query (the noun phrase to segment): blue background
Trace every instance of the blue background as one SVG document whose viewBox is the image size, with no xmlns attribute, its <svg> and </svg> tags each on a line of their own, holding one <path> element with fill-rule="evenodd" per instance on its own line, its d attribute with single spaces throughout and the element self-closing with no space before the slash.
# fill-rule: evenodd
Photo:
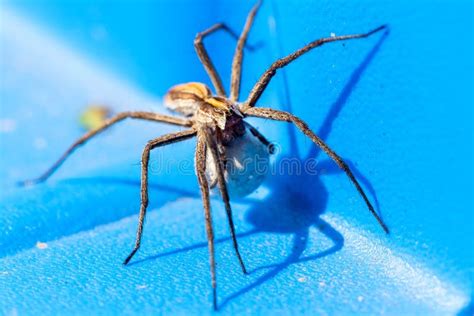
<svg viewBox="0 0 474 316">
<path fill-rule="evenodd" d="M 344 175 L 302 135 L 282 123 L 259 120 L 251 121 L 282 149 L 275 161 L 294 156 L 303 162 L 316 157 L 322 176 L 279 174 L 272 177 L 255 194 L 233 203 L 241 250 L 251 275 L 243 277 L 229 241 L 224 209 L 216 198 L 212 204 L 217 240 L 218 298 L 222 314 L 298 314 L 472 314 L 474 257 L 473 174 L 473 5 L 471 1 L 264 1 L 248 41 L 258 49 L 245 52 L 242 99 L 272 61 L 319 37 L 367 31 L 383 23 L 390 24 L 390 34 L 377 34 L 368 39 L 330 44 L 308 54 L 278 74 L 258 104 L 288 110 L 305 119 L 337 152 L 351 163 L 392 232 L 386 237 Z M 253 1 L 136 1 L 4 1 L 0 3 L 0 309 L 3 314 L 169 313 L 212 313 L 210 281 L 203 214 L 194 173 L 179 163 L 184 160 L 192 164 L 192 140 L 152 153 L 151 200 L 142 247 L 128 268 L 120 264 L 133 246 L 139 205 L 139 161 L 145 141 L 177 128 L 141 122 L 123 122 L 79 150 L 47 183 L 19 189 L 14 182 L 35 176 L 48 167 L 81 132 L 77 119 L 88 103 L 106 103 L 117 112 L 127 109 L 164 111 L 160 99 L 172 84 L 190 81 L 209 82 L 192 48 L 195 34 L 216 22 L 225 21 L 239 32 Z M 221 32 L 206 43 L 227 87 L 234 42 Z M 38 241 L 48 243 L 45 250 L 35 246 Z"/>
</svg>

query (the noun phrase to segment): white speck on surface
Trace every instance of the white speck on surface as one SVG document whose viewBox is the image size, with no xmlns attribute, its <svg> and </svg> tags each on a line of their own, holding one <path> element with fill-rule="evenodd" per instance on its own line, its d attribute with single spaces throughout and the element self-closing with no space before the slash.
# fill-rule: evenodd
<svg viewBox="0 0 474 316">
<path fill-rule="evenodd" d="M 299 281 L 297 282 L 304 283 L 308 280 L 307 279 L 306 277 L 299 277 L 297 280 Z"/>
<path fill-rule="evenodd" d="M 16 121 L 12 119 L 8 118 L 0 118 L 0 133 L 9 133 L 13 132 L 16 128 Z"/>
<path fill-rule="evenodd" d="M 48 144 L 46 140 L 45 139 L 41 137 L 38 137 L 34 139 L 34 143 L 33 144 L 36 149 L 41 150 L 46 148 Z"/>
<path fill-rule="evenodd" d="M 144 289 L 147 288 L 147 285 L 137 285 L 136 288 L 138 290 Z"/>
<path fill-rule="evenodd" d="M 319 284 L 320 287 L 325 287 L 326 285 L 327 284 L 323 281 L 319 282 Z"/>
<path fill-rule="evenodd" d="M 362 296 L 358 296 L 357 299 L 358 302 L 362 302 L 364 299 L 364 297 Z"/>
<path fill-rule="evenodd" d="M 48 244 L 47 243 L 38 241 L 36 244 L 36 247 L 39 249 L 44 249 L 48 248 Z"/>
<path fill-rule="evenodd" d="M 331 32 L 330 35 L 331 37 L 335 37 L 337 35 L 333 32 Z"/>
</svg>

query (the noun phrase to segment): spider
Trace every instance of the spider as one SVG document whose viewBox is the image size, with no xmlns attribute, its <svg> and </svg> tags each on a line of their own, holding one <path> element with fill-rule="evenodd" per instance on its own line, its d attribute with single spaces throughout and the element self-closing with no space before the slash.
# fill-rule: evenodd
<svg viewBox="0 0 474 316">
<path fill-rule="evenodd" d="M 138 226 L 134 248 L 122 264 L 127 265 L 140 247 L 144 224 L 148 203 L 148 169 L 150 153 L 153 149 L 195 137 L 197 141 L 195 152 L 195 169 L 203 203 L 210 260 L 211 283 L 213 294 L 213 308 L 217 310 L 216 267 L 214 251 L 214 236 L 211 213 L 210 198 L 210 189 L 217 187 L 224 203 L 234 249 L 243 272 L 248 273 L 239 250 L 234 227 L 228 186 L 237 183 L 241 180 L 230 172 L 228 161 L 233 160 L 253 159 L 247 152 L 259 153 L 264 158 L 273 152 L 273 146 L 258 130 L 244 120 L 248 116 L 292 123 L 318 146 L 343 170 L 365 202 L 369 210 L 385 232 L 389 233 L 388 228 L 378 215 L 355 177 L 343 159 L 317 136 L 302 119 L 290 113 L 270 108 L 255 107 L 257 102 L 278 70 L 286 66 L 307 52 L 326 43 L 344 40 L 365 38 L 388 27 L 383 25 L 366 33 L 328 37 L 315 40 L 285 57 L 277 60 L 262 74 L 245 101 L 239 102 L 243 54 L 249 32 L 261 3 L 259 0 L 248 14 L 242 33 L 238 36 L 224 23 L 218 23 L 196 35 L 194 42 L 196 52 L 215 89 L 215 94 L 203 83 L 194 82 L 177 85 L 171 88 L 164 97 L 165 105 L 181 116 L 170 116 L 152 112 L 132 111 L 120 113 L 107 121 L 101 126 L 88 132 L 71 145 L 55 163 L 39 177 L 31 180 L 23 181 L 24 185 L 42 182 L 49 178 L 77 148 L 109 127 L 127 118 L 138 119 L 170 124 L 188 128 L 182 131 L 163 135 L 148 142 L 142 152 L 141 165 L 141 200 Z M 230 95 L 227 95 L 220 78 L 202 42 L 206 37 L 220 30 L 226 32 L 238 40 L 232 62 Z M 260 185 L 262 178 L 251 175 L 247 180 L 251 184 L 239 194 L 246 195 Z"/>
</svg>

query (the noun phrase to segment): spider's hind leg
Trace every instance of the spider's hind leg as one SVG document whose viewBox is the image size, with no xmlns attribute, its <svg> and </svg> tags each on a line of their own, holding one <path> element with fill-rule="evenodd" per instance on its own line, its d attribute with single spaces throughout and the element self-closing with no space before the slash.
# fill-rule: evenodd
<svg viewBox="0 0 474 316">
<path fill-rule="evenodd" d="M 365 202 L 369 210 L 374 217 L 385 232 L 385 233 L 389 234 L 389 229 L 377 213 L 354 175 L 348 166 L 339 155 L 335 152 L 314 133 L 303 120 L 287 112 L 277 110 L 269 108 L 247 108 L 244 112 L 245 115 L 269 119 L 279 121 L 287 122 L 295 124 L 298 128 L 318 146 L 342 169 L 353 184 L 358 192 Z"/>
</svg>

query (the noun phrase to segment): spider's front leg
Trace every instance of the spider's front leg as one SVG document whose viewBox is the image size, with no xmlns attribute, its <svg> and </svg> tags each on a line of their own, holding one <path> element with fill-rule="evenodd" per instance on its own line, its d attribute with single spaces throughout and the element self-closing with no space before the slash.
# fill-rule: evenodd
<svg viewBox="0 0 474 316">
<path fill-rule="evenodd" d="M 135 245 L 132 251 L 124 261 L 123 264 L 126 266 L 138 250 L 140 246 L 143 230 L 143 226 L 146 214 L 148 203 L 148 169 L 150 152 L 152 149 L 188 139 L 196 135 L 196 131 L 194 129 L 191 129 L 180 132 L 172 133 L 164 135 L 148 142 L 143 151 L 141 163 L 141 203 L 138 226 Z"/>
<path fill-rule="evenodd" d="M 243 49 L 246 44 L 247 38 L 258 10 L 262 2 L 259 0 L 254 6 L 249 13 L 242 32 L 238 40 L 233 59 L 232 63 L 231 76 L 231 90 L 229 98 L 233 101 L 237 101 L 239 98 L 241 79 L 241 73 L 243 57 Z"/>
<path fill-rule="evenodd" d="M 246 35 L 242 41 L 242 35 L 240 37 L 229 27 L 224 23 L 217 23 L 205 30 L 197 34 L 194 40 L 194 44 L 198 57 L 203 65 L 218 95 L 225 97 L 226 93 L 222 83 L 222 81 L 205 47 L 203 42 L 206 37 L 220 30 L 224 31 L 238 41 L 236 52 L 236 57 L 239 53 L 242 57 L 244 46 L 249 49 L 254 49 L 245 43 Z M 239 82 L 240 80 L 240 69 L 239 71 Z M 237 66 L 233 66 L 233 72 L 235 67 Z M 240 56 L 240 60 L 242 59 Z"/>
<path fill-rule="evenodd" d="M 222 81 L 203 43 L 203 39 L 213 33 L 219 30 L 223 30 L 228 32 L 232 35 L 234 35 L 230 28 L 226 25 L 222 23 L 217 23 L 204 31 L 197 34 L 194 40 L 194 44 L 196 52 L 208 75 L 212 82 L 217 94 L 220 96 L 225 96 L 226 94 L 225 90 L 223 86 Z"/>
</svg>

